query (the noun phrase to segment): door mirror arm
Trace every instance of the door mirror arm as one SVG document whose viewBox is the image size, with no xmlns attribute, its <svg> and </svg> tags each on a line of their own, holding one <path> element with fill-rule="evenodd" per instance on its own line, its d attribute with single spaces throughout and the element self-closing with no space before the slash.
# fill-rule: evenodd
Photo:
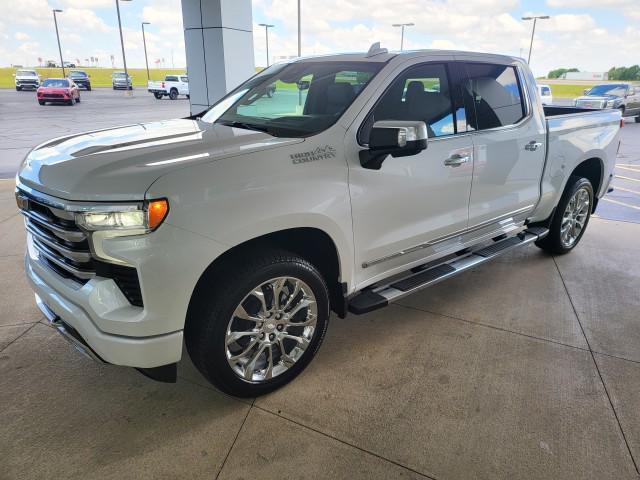
<svg viewBox="0 0 640 480">
<path fill-rule="evenodd" d="M 378 170 L 389 155 L 393 157 L 400 157 L 416 155 L 427 148 L 428 132 L 425 122 L 419 121 L 387 120 L 375 122 L 370 132 L 368 149 L 359 151 L 360 163 L 364 168 Z"/>
</svg>

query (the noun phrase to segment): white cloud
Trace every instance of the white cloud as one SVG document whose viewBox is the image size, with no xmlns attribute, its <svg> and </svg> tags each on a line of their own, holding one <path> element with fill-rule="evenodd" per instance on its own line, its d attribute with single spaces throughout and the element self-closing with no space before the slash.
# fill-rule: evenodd
<svg viewBox="0 0 640 480">
<path fill-rule="evenodd" d="M 58 15 L 58 22 L 60 26 L 64 26 L 65 30 L 72 31 L 103 32 L 109 32 L 115 29 L 107 25 L 102 18 L 98 16 L 95 12 L 89 9 L 81 8 L 68 8 L 62 13 Z"/>
<path fill-rule="evenodd" d="M 31 38 L 30 37 L 28 34 L 21 32 L 17 32 L 14 34 L 14 38 L 19 41 L 25 41 Z"/>
<path fill-rule="evenodd" d="M 115 8 L 114 1 L 112 0 L 62 0 L 62 2 L 65 7 L 82 8 L 87 9 L 110 8 Z"/>
</svg>

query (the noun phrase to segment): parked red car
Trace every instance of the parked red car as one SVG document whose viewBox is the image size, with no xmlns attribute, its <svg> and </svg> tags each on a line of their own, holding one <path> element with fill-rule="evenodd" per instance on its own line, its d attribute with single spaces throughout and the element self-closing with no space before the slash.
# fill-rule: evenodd
<svg viewBox="0 0 640 480">
<path fill-rule="evenodd" d="M 45 79 L 37 90 L 37 99 L 40 105 L 45 105 L 46 102 L 50 102 L 55 103 L 59 102 L 73 105 L 77 102 L 80 102 L 80 95 L 78 86 L 70 79 L 53 79 Z"/>
</svg>

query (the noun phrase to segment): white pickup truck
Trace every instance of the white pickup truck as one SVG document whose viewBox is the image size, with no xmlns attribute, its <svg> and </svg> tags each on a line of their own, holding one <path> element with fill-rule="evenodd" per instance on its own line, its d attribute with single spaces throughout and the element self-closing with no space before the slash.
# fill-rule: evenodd
<svg viewBox="0 0 640 480">
<path fill-rule="evenodd" d="M 39 74 L 34 70 L 29 70 L 21 69 L 16 71 L 14 75 L 15 79 L 15 87 L 18 92 L 24 89 L 31 89 L 36 90 L 40 85 L 41 80 Z"/>
<path fill-rule="evenodd" d="M 555 255 L 569 252 L 578 244 L 601 197 L 608 191 L 619 141 L 621 111 L 541 106 L 534 76 L 520 59 L 497 55 L 443 51 L 392 53 L 374 46 L 368 53 L 303 58 L 271 66 L 239 86 L 207 111 L 188 118 L 127 126 L 58 138 L 39 145 L 26 156 L 17 176 L 16 196 L 28 230 L 25 269 L 41 309 L 55 327 L 81 351 L 100 361 L 137 368 L 157 380 L 174 381 L 184 342 L 196 367 L 219 389 L 237 396 L 256 396 L 282 386 L 301 372 L 315 355 L 326 333 L 331 310 L 340 317 L 372 311 L 411 293 L 531 243 Z M 270 98 L 264 91 L 277 81 L 278 87 Z"/>
<path fill-rule="evenodd" d="M 172 100 L 176 100 L 179 95 L 184 95 L 189 99 L 189 90 L 188 77 L 185 75 L 166 75 L 164 81 L 148 81 L 148 91 L 154 94 L 155 98 L 159 100 L 166 96 L 167 96 Z"/>
</svg>

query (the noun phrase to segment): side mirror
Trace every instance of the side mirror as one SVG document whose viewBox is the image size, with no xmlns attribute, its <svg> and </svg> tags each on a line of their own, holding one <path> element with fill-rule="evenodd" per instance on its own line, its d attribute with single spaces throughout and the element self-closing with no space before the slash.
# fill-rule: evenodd
<svg viewBox="0 0 640 480">
<path fill-rule="evenodd" d="M 300 91 L 309 89 L 310 87 L 310 81 L 305 80 L 301 80 L 297 82 L 297 87 Z"/>
<path fill-rule="evenodd" d="M 365 168 L 378 170 L 388 155 L 395 157 L 411 156 L 419 153 L 427 148 L 428 132 L 425 122 L 419 121 L 386 120 L 375 122 L 371 130 L 369 138 L 369 146 L 368 150 L 363 150 L 359 153 L 361 165 Z"/>
</svg>

